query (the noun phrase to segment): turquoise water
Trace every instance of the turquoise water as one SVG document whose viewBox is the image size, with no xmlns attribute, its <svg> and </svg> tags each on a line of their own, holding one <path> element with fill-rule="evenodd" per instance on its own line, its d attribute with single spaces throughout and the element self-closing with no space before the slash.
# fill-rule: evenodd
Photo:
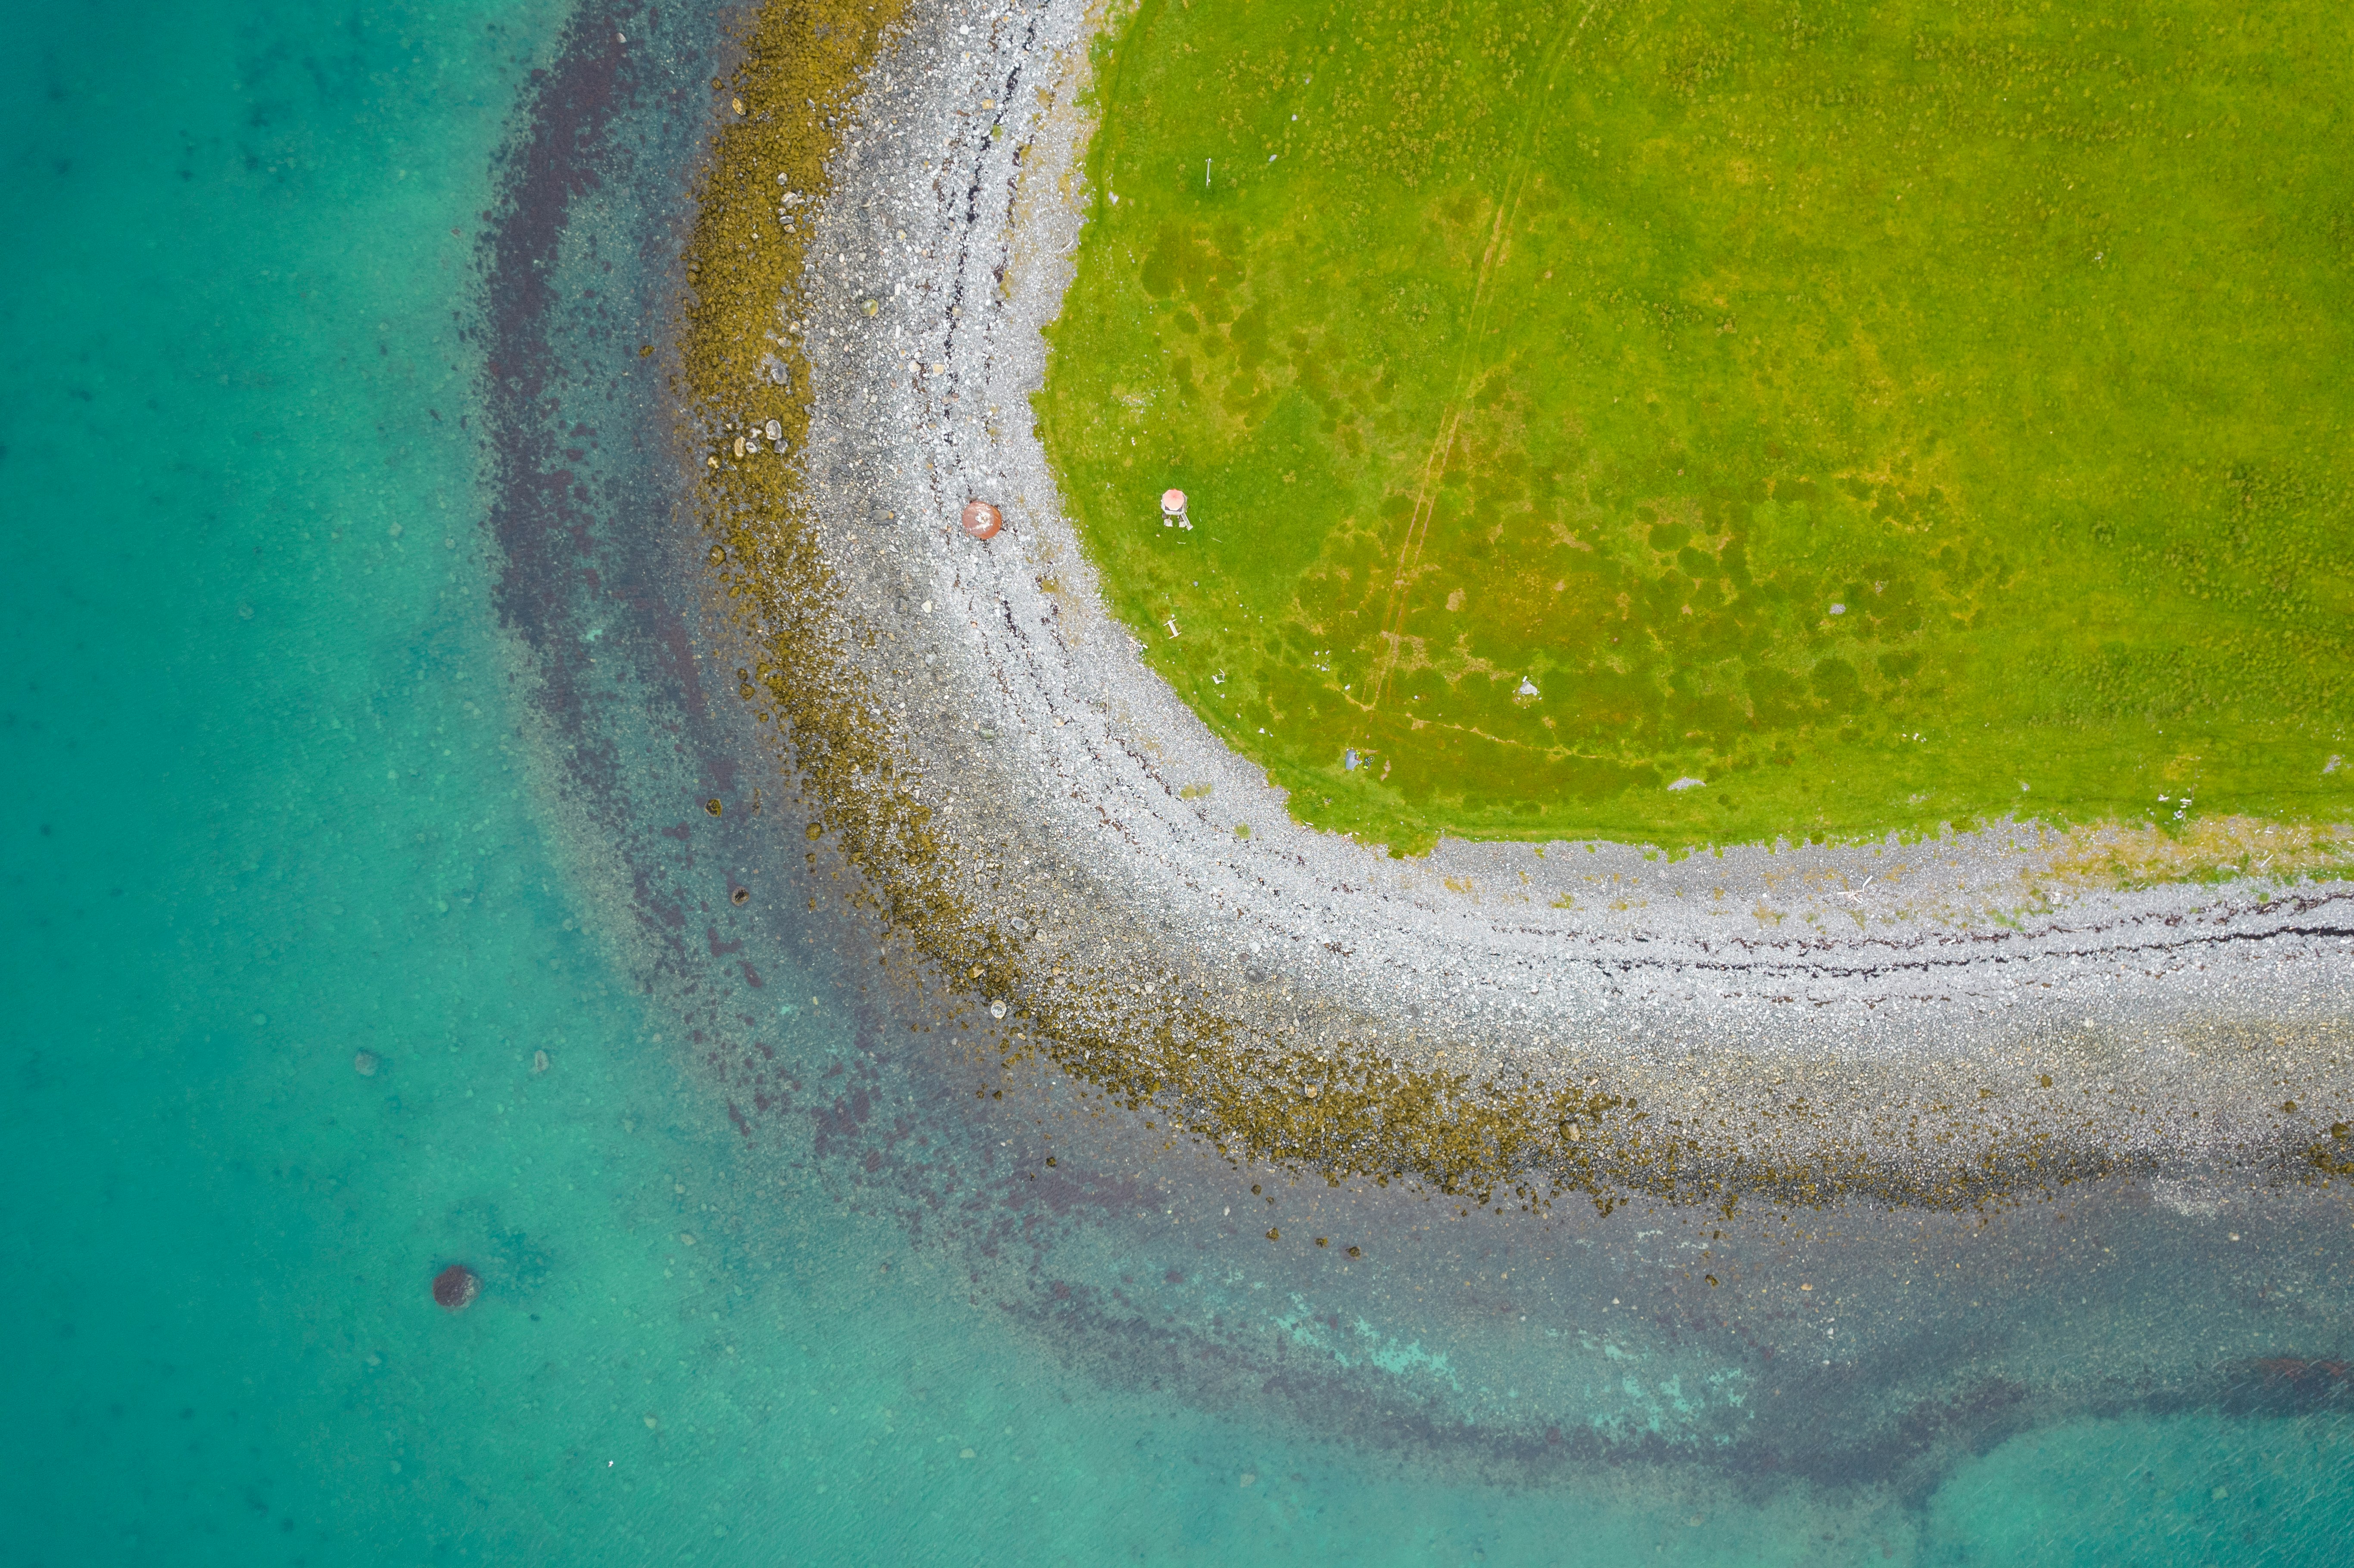
<svg viewBox="0 0 2354 1568">
<path fill-rule="evenodd" d="M 1049 1179 L 1015 1145 L 1076 1102 L 912 1032 L 860 986 L 856 934 L 764 895 L 761 925 L 709 926 L 712 971 L 758 962 L 759 984 L 726 999 L 658 954 L 606 851 L 693 815 L 651 747 L 620 829 L 552 751 L 500 594 L 513 581 L 484 475 L 480 243 L 514 167 L 500 158 L 536 69 L 560 73 L 567 15 L 556 5 L 235 5 L 27 12 L 7 60 L 5 486 L 7 1074 L 0 1147 L 15 1308 L 1 1473 L 10 1563 L 2326 1563 L 2354 1527 L 2345 1382 L 2349 1213 L 2335 1192 L 2231 1193 L 2219 1211 L 2118 1191 L 1988 1217 L 1809 1216 L 1706 1225 L 1675 1213 L 1472 1218 L 1405 1194 L 1326 1191 L 1163 1150 L 1130 1122 L 1066 1128 Z M 1280 1194 L 1280 1228 L 1363 1241 L 1364 1262 L 1260 1240 L 1250 1181 Z M 750 997 L 730 1052 L 770 1051 L 758 1088 L 699 1035 Z M 452 1261 L 480 1274 L 483 1297 L 461 1315 L 433 1306 L 428 1282 Z M 784 877 L 731 816 L 730 876 Z M 647 24 L 697 77 L 694 26 Z M 1691 1281 L 1702 1245 L 1741 1308 Z M 975 1075 L 1010 1092 L 973 1109 Z"/>
</svg>

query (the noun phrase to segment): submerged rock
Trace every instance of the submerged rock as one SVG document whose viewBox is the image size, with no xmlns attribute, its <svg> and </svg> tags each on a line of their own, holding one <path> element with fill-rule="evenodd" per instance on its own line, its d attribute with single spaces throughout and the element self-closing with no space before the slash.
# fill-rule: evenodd
<svg viewBox="0 0 2354 1568">
<path fill-rule="evenodd" d="M 452 1264 L 435 1277 L 431 1287 L 433 1298 L 438 1305 L 451 1312 L 462 1310 L 475 1300 L 480 1291 L 480 1279 L 472 1271 L 461 1265 Z"/>
</svg>

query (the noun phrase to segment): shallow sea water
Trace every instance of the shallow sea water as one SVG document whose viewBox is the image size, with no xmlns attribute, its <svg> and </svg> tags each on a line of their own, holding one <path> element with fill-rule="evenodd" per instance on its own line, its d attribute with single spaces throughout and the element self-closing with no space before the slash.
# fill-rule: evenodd
<svg viewBox="0 0 2354 1568">
<path fill-rule="evenodd" d="M 843 959 L 853 939 L 779 901 L 769 914 L 760 1036 L 803 1083 L 857 1082 L 793 1129 L 739 1133 L 689 1016 L 647 974 L 584 817 L 534 746 L 493 606 L 500 566 L 480 477 L 476 244 L 517 93 L 559 50 L 557 5 L 232 5 L 28 13 L 5 66 L 8 365 L 0 380 L 5 566 L 6 1093 L 0 1099 L 0 1233 L 16 1285 L 0 1477 L 13 1563 L 2293 1563 L 2334 1561 L 2354 1521 L 2345 1379 L 2349 1213 L 2333 1192 L 2165 1205 L 2127 1191 L 1959 1219 L 1618 1213 L 1449 1219 L 1413 1194 L 1298 1189 L 1160 1146 L 1118 1118 L 1069 1125 L 1044 1201 L 954 1053 L 897 1040 Z M 1269 1245 L 1229 1213 L 1252 1180 L 1281 1193 L 1279 1228 L 1362 1241 L 1366 1258 Z M 481 1273 L 484 1297 L 461 1316 L 433 1307 L 427 1285 L 451 1260 Z M 1003 1079 L 1043 1119 L 1078 1109 L 1064 1088 Z"/>
</svg>

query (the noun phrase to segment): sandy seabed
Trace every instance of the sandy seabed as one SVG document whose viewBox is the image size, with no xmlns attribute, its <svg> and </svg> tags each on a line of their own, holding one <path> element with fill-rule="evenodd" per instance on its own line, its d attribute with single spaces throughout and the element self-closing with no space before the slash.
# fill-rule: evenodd
<svg viewBox="0 0 2354 1568">
<path fill-rule="evenodd" d="M 932 961 L 970 982 L 1000 1034 L 1249 1152 L 1488 1190 L 1622 1184 L 1712 1199 L 1754 1191 L 1812 1200 L 1860 1189 L 1914 1201 L 1957 1202 L 2096 1171 L 2139 1170 L 2195 1208 L 2204 1180 L 2343 1165 L 2354 1017 L 2354 884 L 2276 870 L 2343 854 L 2346 832 L 2211 824 L 2200 843 L 2257 874 L 2188 881 L 2179 840 L 2017 820 L 1923 842 L 1666 851 L 1634 844 L 1442 842 L 1417 860 L 1296 824 L 1261 771 L 1226 748 L 1141 659 L 1137 634 L 1108 614 L 1030 415 L 1087 211 L 1088 45 L 1106 19 L 1083 5 L 913 7 L 868 71 L 822 193 L 779 189 L 777 222 L 813 232 L 798 295 L 770 323 L 810 413 L 801 442 L 707 447 L 726 467 L 785 465 L 824 564 L 827 636 L 796 641 L 782 679 L 847 682 L 892 772 L 830 773 L 822 812 L 919 815 L 926 853 L 864 858 L 881 908 L 922 908 Z M 955 525 L 970 498 L 1002 508 L 1005 531 L 977 542 Z M 1159 476 L 1139 472 L 1139 526 L 1154 526 Z M 785 653 L 757 617 L 745 624 L 753 660 Z"/>
</svg>

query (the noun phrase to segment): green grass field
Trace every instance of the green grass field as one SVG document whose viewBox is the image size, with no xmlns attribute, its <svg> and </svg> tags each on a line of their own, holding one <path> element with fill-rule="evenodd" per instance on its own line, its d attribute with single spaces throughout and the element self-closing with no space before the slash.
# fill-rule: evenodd
<svg viewBox="0 0 2354 1568">
<path fill-rule="evenodd" d="M 1037 406 L 1049 454 L 1109 595 L 1160 670 L 1235 748 L 1264 764 L 1304 821 L 1416 849 L 1443 831 L 1479 837 L 1616 836 L 1682 843 L 1920 830 L 2007 813 L 2176 824 L 2221 813 L 2341 821 L 2354 802 L 2349 638 L 2354 604 L 2354 16 L 2315 5 L 1336 5 L 1300 0 L 1150 0 L 1100 50 L 1090 219 Z M 1192 531 L 1161 525 L 1165 486 L 1189 493 Z"/>
</svg>

